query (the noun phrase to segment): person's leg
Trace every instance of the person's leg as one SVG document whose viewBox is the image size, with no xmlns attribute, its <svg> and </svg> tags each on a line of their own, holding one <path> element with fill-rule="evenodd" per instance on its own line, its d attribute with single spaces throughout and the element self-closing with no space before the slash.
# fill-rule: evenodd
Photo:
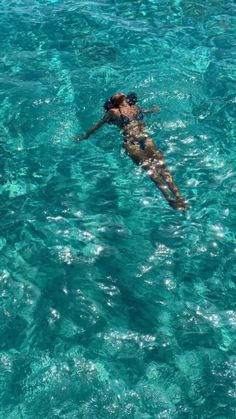
<svg viewBox="0 0 236 419">
<path fill-rule="evenodd" d="M 155 164 L 156 169 L 160 176 L 162 176 L 163 179 L 168 186 L 170 190 L 175 196 L 177 198 L 179 198 L 181 195 L 176 185 L 172 176 L 166 167 L 164 162 L 162 159 L 161 161 L 157 161 Z"/>
<path fill-rule="evenodd" d="M 163 157 L 162 153 L 158 151 L 157 150 L 156 156 L 154 160 L 155 162 L 155 166 L 158 173 L 163 179 L 163 180 L 167 185 L 170 190 L 173 194 L 178 202 L 181 202 L 181 204 L 187 206 L 179 190 L 174 181 L 173 177 L 169 171 L 166 167 Z M 160 158 L 161 155 L 161 160 Z"/>
<path fill-rule="evenodd" d="M 124 143 L 124 147 L 126 151 L 129 156 L 133 161 L 137 165 L 143 162 L 144 160 L 143 152 L 138 145 L 134 144 L 130 141 Z"/>
<path fill-rule="evenodd" d="M 174 203 L 175 201 L 172 195 L 169 193 L 168 188 L 163 181 L 162 176 L 158 174 L 158 173 L 153 165 L 153 162 L 148 161 L 144 161 L 142 165 L 142 168 L 146 170 L 150 178 L 155 184 L 169 203 L 170 205 L 174 206 Z"/>
<path fill-rule="evenodd" d="M 168 189 L 169 188 L 176 198 L 176 194 L 172 191 L 168 184 L 166 186 L 167 181 L 162 172 L 162 165 L 164 165 L 162 153 L 158 150 L 155 150 L 152 142 L 151 146 L 145 149 L 145 151 L 141 150 L 139 146 L 131 143 L 125 144 L 125 148 L 129 155 L 136 164 L 140 164 L 143 169 L 146 170 L 150 178 L 155 184 L 172 207 L 176 209 L 184 209 L 183 207 L 184 205 L 176 200 L 171 194 Z M 177 192 L 178 190 L 176 186 Z"/>
<path fill-rule="evenodd" d="M 167 186 L 163 183 L 162 178 L 155 174 L 149 174 L 150 179 L 152 180 L 161 192 L 167 201 L 171 204 L 175 201 L 174 199 L 168 191 L 168 190 Z"/>
</svg>

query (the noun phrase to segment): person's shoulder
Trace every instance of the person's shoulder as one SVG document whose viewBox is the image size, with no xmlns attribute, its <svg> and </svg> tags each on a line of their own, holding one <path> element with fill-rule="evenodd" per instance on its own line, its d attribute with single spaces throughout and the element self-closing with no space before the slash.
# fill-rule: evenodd
<svg viewBox="0 0 236 419">
<path fill-rule="evenodd" d="M 111 109 L 107 112 L 107 120 L 110 121 L 114 122 L 115 121 L 120 117 L 120 113 L 118 109 L 113 108 Z"/>
<path fill-rule="evenodd" d="M 107 113 L 112 116 L 116 116 L 119 115 L 119 110 L 115 108 L 111 108 L 113 109 L 110 109 Z"/>
<path fill-rule="evenodd" d="M 115 123 L 115 120 L 116 122 L 118 116 L 117 111 L 117 109 L 110 109 L 110 110 L 106 112 L 103 118 L 103 122 L 109 123 L 110 124 Z"/>
</svg>

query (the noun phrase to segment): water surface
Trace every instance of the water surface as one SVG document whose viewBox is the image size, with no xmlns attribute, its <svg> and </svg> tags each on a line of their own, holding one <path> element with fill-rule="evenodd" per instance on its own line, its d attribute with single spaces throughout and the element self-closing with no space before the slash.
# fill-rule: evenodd
<svg viewBox="0 0 236 419">
<path fill-rule="evenodd" d="M 235 418 L 236 378 L 235 330 L 236 322 L 235 293 L 235 203 L 235 140 L 235 41 L 236 27 L 234 1 L 128 0 L 73 1 L 57 0 L 2 0 L 0 15 L 1 34 L 0 121 L 1 184 L 0 273 L 1 310 L 0 377 L 0 418 L 19 419 L 132 418 L 136 419 L 167 418 Z M 165 155 L 166 161 L 191 209 L 185 213 L 176 212 L 169 207 L 151 181 L 121 150 L 122 138 L 115 127 L 104 127 L 85 143 L 73 143 L 72 136 L 83 132 L 102 116 L 102 104 L 114 91 L 136 91 L 144 107 L 160 104 L 161 112 L 147 118 L 149 131 Z"/>
</svg>

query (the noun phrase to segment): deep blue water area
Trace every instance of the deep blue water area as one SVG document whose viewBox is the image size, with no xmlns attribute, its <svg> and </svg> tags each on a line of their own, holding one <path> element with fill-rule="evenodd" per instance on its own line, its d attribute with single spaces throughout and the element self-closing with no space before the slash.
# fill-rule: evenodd
<svg viewBox="0 0 236 419">
<path fill-rule="evenodd" d="M 0 419 L 157 419 L 161 418 L 182 419 L 232 419 L 236 417 L 236 258 L 235 215 L 236 193 L 235 161 L 236 111 L 236 8 L 234 0 L 73 0 L 2 0 L 0 10 L 0 212 L 1 216 L 0 233 Z M 160 112 L 146 117 L 148 131 L 164 154 L 166 162 L 190 208 L 187 212 L 174 211 L 142 170 L 122 150 L 122 137 L 117 128 L 109 125 L 103 127 L 87 141 L 75 143 L 73 136 L 84 132 L 103 115 L 102 105 L 107 98 L 117 91 L 137 91 L 142 106 L 160 105 Z"/>
</svg>

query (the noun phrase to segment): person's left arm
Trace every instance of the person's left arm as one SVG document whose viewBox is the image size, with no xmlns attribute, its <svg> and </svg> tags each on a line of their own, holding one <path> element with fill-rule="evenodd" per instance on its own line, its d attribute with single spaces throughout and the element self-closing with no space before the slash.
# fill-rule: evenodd
<svg viewBox="0 0 236 419">
<path fill-rule="evenodd" d="M 147 114 L 151 113 L 158 112 L 160 111 L 160 107 L 157 105 L 153 106 L 152 108 L 148 109 L 141 109 L 142 113 Z"/>
</svg>

